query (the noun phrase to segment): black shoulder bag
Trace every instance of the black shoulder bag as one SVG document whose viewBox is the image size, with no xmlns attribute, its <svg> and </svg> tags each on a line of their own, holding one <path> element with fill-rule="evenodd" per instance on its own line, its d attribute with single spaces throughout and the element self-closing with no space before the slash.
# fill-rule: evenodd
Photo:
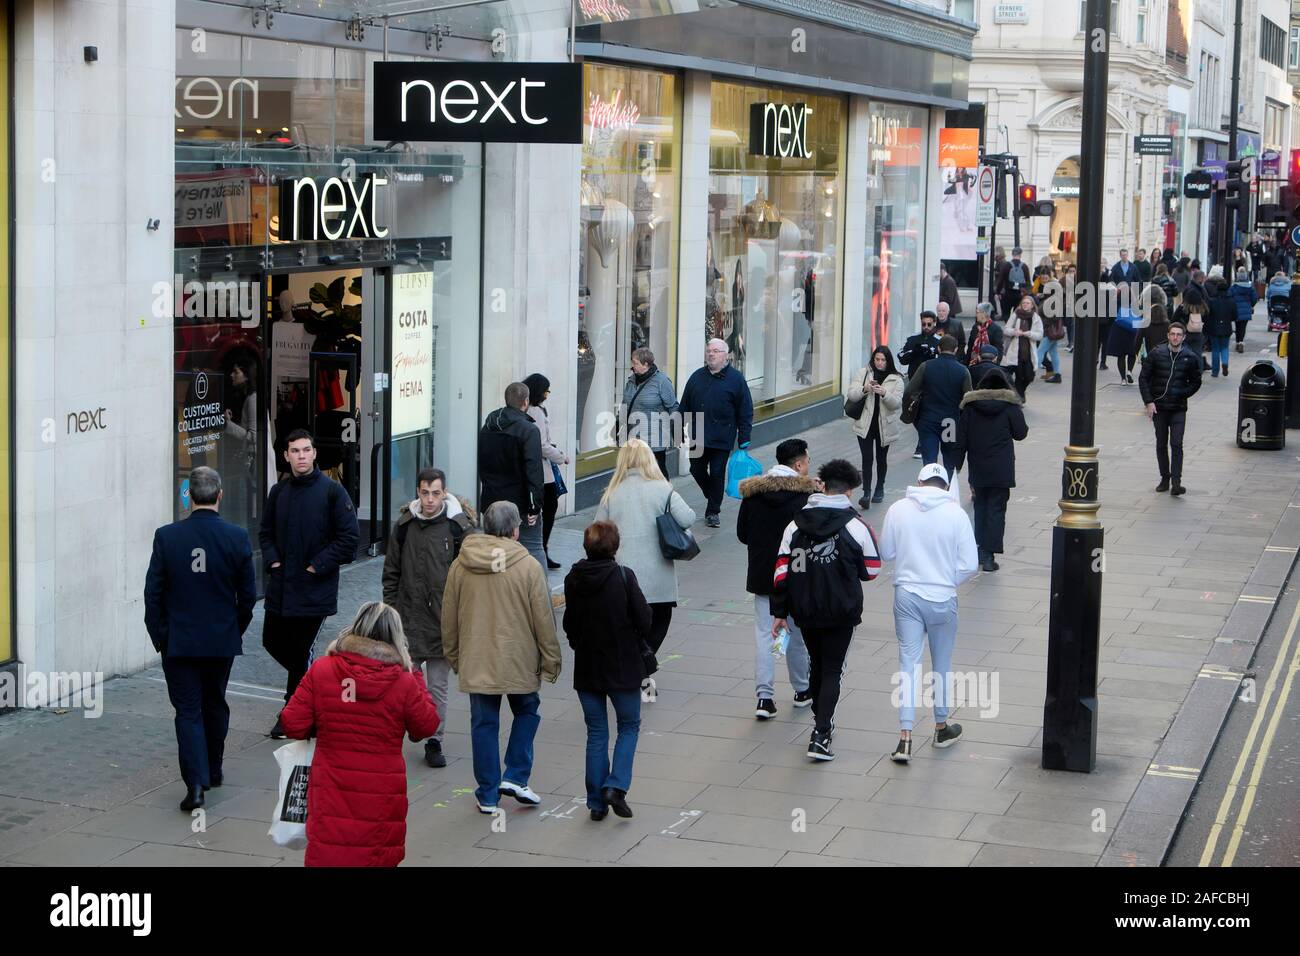
<svg viewBox="0 0 1300 956">
<path fill-rule="evenodd" d="M 671 500 L 674 492 L 671 488 L 663 512 L 656 517 L 656 524 L 662 555 L 669 560 L 690 561 L 700 553 L 700 546 L 690 531 L 681 527 L 671 513 Z"/>
</svg>

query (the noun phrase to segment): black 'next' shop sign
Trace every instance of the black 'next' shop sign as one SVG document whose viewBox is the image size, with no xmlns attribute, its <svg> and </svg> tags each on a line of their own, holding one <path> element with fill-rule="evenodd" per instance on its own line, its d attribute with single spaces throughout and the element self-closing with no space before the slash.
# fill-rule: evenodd
<svg viewBox="0 0 1300 956">
<path fill-rule="evenodd" d="M 583 130 L 582 65 L 574 63 L 439 63 L 375 62 L 373 77 L 373 135 L 376 140 L 415 142 L 481 142 L 582 144 Z"/>
</svg>

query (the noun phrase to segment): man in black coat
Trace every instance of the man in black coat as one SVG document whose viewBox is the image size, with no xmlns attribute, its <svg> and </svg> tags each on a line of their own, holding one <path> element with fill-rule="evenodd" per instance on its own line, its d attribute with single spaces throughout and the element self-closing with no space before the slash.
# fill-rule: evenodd
<svg viewBox="0 0 1300 956">
<path fill-rule="evenodd" d="M 973 390 L 982 387 L 981 383 L 988 374 L 995 370 L 1001 370 L 999 350 L 991 345 L 985 345 L 980 350 L 979 362 L 969 368 Z"/>
<path fill-rule="evenodd" d="M 505 406 L 488 414 L 480 431 L 478 443 L 478 471 L 480 484 L 479 513 L 483 513 L 494 502 L 504 500 L 515 504 L 523 521 L 519 529 L 519 541 L 547 570 L 547 563 L 543 545 L 541 514 L 544 502 L 544 479 L 540 429 L 527 414 L 529 403 L 529 388 L 521 382 L 510 383 L 505 390 Z"/>
<path fill-rule="evenodd" d="M 954 278 L 950 274 L 942 262 L 939 268 L 939 301 L 948 304 L 952 317 L 959 317 L 963 309 L 957 285 Z"/>
<path fill-rule="evenodd" d="M 941 333 L 937 329 L 937 314 L 927 309 L 920 314 L 921 330 L 907 338 L 898 355 L 899 361 L 906 366 L 908 378 L 914 377 L 918 369 L 926 362 L 936 357 L 938 353 L 938 343 Z"/>
<path fill-rule="evenodd" d="M 1005 320 L 1019 304 L 1024 294 L 1031 289 L 1031 277 L 1029 268 L 1021 259 L 1022 250 L 1017 247 L 1012 249 L 1012 259 L 1003 261 L 997 268 L 995 286 L 995 291 L 1000 301 L 1001 316 Z"/>
<path fill-rule="evenodd" d="M 953 336 L 957 340 L 959 356 L 963 355 L 967 348 L 967 337 L 961 322 L 946 302 L 940 301 L 936 307 L 936 331 L 941 335 L 945 334 Z"/>
<path fill-rule="evenodd" d="M 1140 280 L 1138 269 L 1135 264 L 1129 261 L 1127 249 L 1120 249 L 1120 260 L 1110 269 L 1110 279 L 1116 286 L 1122 283 L 1133 284 L 1138 284 Z"/>
<path fill-rule="evenodd" d="M 1154 424 L 1156 435 L 1156 454 L 1161 480 L 1155 491 L 1161 493 L 1168 491 L 1175 496 L 1184 494 L 1186 490 L 1182 484 L 1183 444 L 1188 399 L 1198 391 L 1202 383 L 1201 357 L 1185 346 L 1186 328 L 1180 321 L 1170 324 L 1166 343 L 1157 347 L 1145 356 L 1139 378 L 1139 388 L 1147 416 Z"/>
<path fill-rule="evenodd" d="M 205 790 L 222 784 L 222 761 L 230 717 L 225 692 L 234 657 L 242 654 L 242 636 L 251 620 L 257 595 L 250 540 L 244 530 L 220 518 L 221 480 L 216 470 L 201 466 L 190 472 L 189 491 L 193 511 L 187 518 L 156 529 L 145 587 L 145 625 L 155 649 L 162 654 L 162 664 L 175 719 L 180 766 L 188 794 L 179 806 L 187 813 L 203 805 Z"/>
<path fill-rule="evenodd" d="M 742 498 L 737 524 L 737 538 L 749 549 L 746 590 L 754 596 L 755 612 L 757 719 L 766 720 L 776 715 L 777 709 L 773 699 L 775 670 L 770 604 L 777 556 L 785 529 L 806 504 L 810 495 L 821 490 L 817 481 L 807 476 L 810 463 L 806 441 L 795 438 L 782 441 L 776 448 L 777 464 L 765 474 L 741 481 L 739 488 Z M 799 627 L 790 620 L 787 664 L 790 682 L 795 691 L 793 704 L 797 709 L 811 704 L 809 658 Z"/>
<path fill-rule="evenodd" d="M 962 397 L 957 446 L 958 470 L 965 462 L 974 505 L 974 529 L 981 568 L 988 573 L 999 569 L 994 555 L 1003 552 L 1006 509 L 1011 488 L 1015 487 L 1015 461 L 1014 442 L 1027 438 L 1028 430 L 1022 410 L 1023 398 L 1010 384 L 1001 368 L 994 368 L 982 380 L 980 387 L 971 390 Z"/>
<path fill-rule="evenodd" d="M 359 533 L 354 505 L 346 489 L 317 469 L 314 439 L 308 431 L 299 428 L 288 435 L 284 456 L 290 467 L 290 475 L 271 488 L 263 513 L 259 536 L 266 574 L 263 639 L 264 648 L 287 672 L 285 701 L 291 698 L 308 667 L 311 650 L 325 618 L 336 613 L 340 568 L 355 559 Z M 283 733 L 278 717 L 270 737 L 281 740 Z"/>
<path fill-rule="evenodd" d="M 951 477 L 956 465 L 956 441 L 961 397 L 971 389 L 971 377 L 968 369 L 956 358 L 956 339 L 946 334 L 940 339 L 938 357 L 921 368 L 905 389 L 903 407 L 907 408 L 914 396 L 920 396 L 920 408 L 915 422 L 923 461 L 927 464 L 938 461 L 942 453 L 944 467 Z"/>
</svg>

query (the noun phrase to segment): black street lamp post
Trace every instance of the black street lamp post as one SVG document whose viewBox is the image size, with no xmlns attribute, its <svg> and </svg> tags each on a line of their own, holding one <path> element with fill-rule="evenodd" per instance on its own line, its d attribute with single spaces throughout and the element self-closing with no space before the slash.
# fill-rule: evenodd
<svg viewBox="0 0 1300 956">
<path fill-rule="evenodd" d="M 1086 14 L 1079 220 L 1078 275 L 1069 445 L 1065 448 L 1059 518 L 1053 530 L 1047 683 L 1043 728 L 1042 767 L 1090 773 L 1095 767 L 1098 720 L 1097 693 L 1104 534 L 1098 515 L 1098 449 L 1094 446 L 1099 313 L 1109 305 L 1098 294 L 1103 217 L 1106 114 L 1111 0 L 1087 0 Z"/>
</svg>

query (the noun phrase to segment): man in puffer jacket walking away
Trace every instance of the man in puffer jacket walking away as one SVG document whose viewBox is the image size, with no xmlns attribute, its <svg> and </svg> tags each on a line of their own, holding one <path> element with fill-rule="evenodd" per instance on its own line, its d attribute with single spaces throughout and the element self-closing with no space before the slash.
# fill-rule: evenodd
<svg viewBox="0 0 1300 956">
<path fill-rule="evenodd" d="M 1236 271 L 1236 279 L 1228 291 L 1236 306 L 1235 331 L 1236 353 L 1244 353 L 1244 340 L 1247 327 L 1253 315 L 1254 308 L 1259 298 L 1245 268 L 1241 268 Z"/>
<path fill-rule="evenodd" d="M 948 473 L 936 462 L 921 468 L 917 485 L 908 488 L 905 498 L 893 504 L 886 515 L 880 549 L 883 559 L 894 562 L 894 613 L 900 661 L 895 694 L 900 710 L 900 740 L 890 759 L 897 763 L 909 763 L 912 751 L 912 730 L 922 685 L 920 668 L 927 635 L 933 668 L 930 684 L 934 696 L 935 748 L 944 748 L 955 742 L 963 732 L 958 724 L 948 722 L 952 654 L 958 627 L 957 587 L 978 572 L 976 541 L 969 518 L 949 489 Z"/>
<path fill-rule="evenodd" d="M 340 567 L 355 560 L 359 533 L 355 510 L 346 489 L 317 469 L 314 440 L 309 432 L 299 429 L 288 434 L 285 455 L 292 474 L 271 488 L 262 517 L 259 538 L 266 572 L 263 643 L 268 652 L 287 672 L 285 700 L 290 699 L 308 668 L 311 648 L 326 617 L 336 614 Z M 269 736 L 279 740 L 285 735 L 278 719 Z"/>
<path fill-rule="evenodd" d="M 1177 497 L 1187 491 L 1182 484 L 1183 445 L 1188 399 L 1198 391 L 1202 383 L 1201 356 L 1192 349 L 1185 347 L 1186 329 L 1180 321 L 1170 324 L 1167 343 L 1159 346 L 1145 357 L 1139 379 L 1139 387 L 1147 416 L 1154 424 L 1156 436 L 1156 453 L 1161 479 L 1155 490 L 1159 493 L 1168 491 Z"/>
<path fill-rule="evenodd" d="M 479 500 L 480 512 L 485 513 L 490 505 L 498 501 L 508 501 L 516 505 L 522 520 L 518 541 L 545 569 L 547 565 L 543 542 L 544 474 L 540 431 L 527 413 L 529 406 L 529 388 L 520 381 L 507 386 L 504 397 L 506 405 L 488 414 L 480 431 L 478 443 L 478 470 L 481 489 Z"/>
<path fill-rule="evenodd" d="M 740 483 L 741 503 L 737 524 L 737 537 L 748 549 L 747 591 L 754 595 L 755 614 L 757 719 L 766 720 L 776 715 L 777 709 L 773 699 L 775 670 L 770 602 L 778 551 L 786 529 L 813 494 L 821 490 L 818 482 L 808 476 L 809 465 L 808 446 L 803 439 L 784 440 L 776 448 L 777 464 L 764 475 L 746 479 Z M 808 652 L 797 624 L 791 621 L 789 625 L 789 642 L 786 652 L 789 679 L 794 691 L 793 705 L 798 708 L 811 704 Z"/>
<path fill-rule="evenodd" d="M 873 533 L 852 506 L 850 495 L 861 482 L 860 472 L 846 460 L 834 459 L 822 466 L 818 475 L 826 491 L 814 494 L 785 529 L 778 552 L 771 603 L 774 637 L 791 617 L 801 629 L 810 657 L 810 689 L 813 700 L 814 727 L 806 755 L 813 760 L 830 761 L 835 756 L 830 747 L 845 661 L 856 625 L 861 621 L 863 598 L 861 583 L 876 579 L 881 561 Z"/>
<path fill-rule="evenodd" d="M 974 527 L 981 568 L 988 573 L 999 570 L 995 555 L 1002 552 L 1006 513 L 1010 490 L 1016 485 L 1014 442 L 1024 440 L 1029 433 L 1022 409 L 1023 399 L 1012 387 L 1000 368 L 985 377 L 980 388 L 968 392 L 963 398 L 958 433 L 958 472 L 969 461 L 968 481 L 971 488 L 974 507 Z"/>
<path fill-rule="evenodd" d="M 387 549 L 382 578 L 384 602 L 394 607 L 401 616 L 412 660 L 417 668 L 423 667 L 426 684 L 439 713 L 446 717 L 450 666 L 443 653 L 441 623 L 444 589 L 451 564 L 459 554 L 463 537 L 473 526 L 474 512 L 446 491 L 446 474 L 437 468 L 424 468 L 417 474 L 417 499 L 403 507 Z M 437 769 L 447 765 L 442 749 L 446 721 L 425 744 L 425 763 Z"/>
<path fill-rule="evenodd" d="M 561 671 L 561 657 L 545 572 L 518 542 L 521 516 L 512 502 L 496 501 L 483 512 L 483 534 L 467 535 L 447 577 L 441 622 L 444 654 L 459 678 L 460 690 L 470 696 L 473 769 L 478 786 L 475 793 L 480 813 L 495 814 L 499 795 L 508 795 L 528 806 L 538 806 L 541 798 L 527 786 L 533 763 L 533 741 L 540 722 L 540 680 L 555 683 Z M 498 745 L 501 696 L 506 695 L 513 716 L 503 774 Z"/>
</svg>

